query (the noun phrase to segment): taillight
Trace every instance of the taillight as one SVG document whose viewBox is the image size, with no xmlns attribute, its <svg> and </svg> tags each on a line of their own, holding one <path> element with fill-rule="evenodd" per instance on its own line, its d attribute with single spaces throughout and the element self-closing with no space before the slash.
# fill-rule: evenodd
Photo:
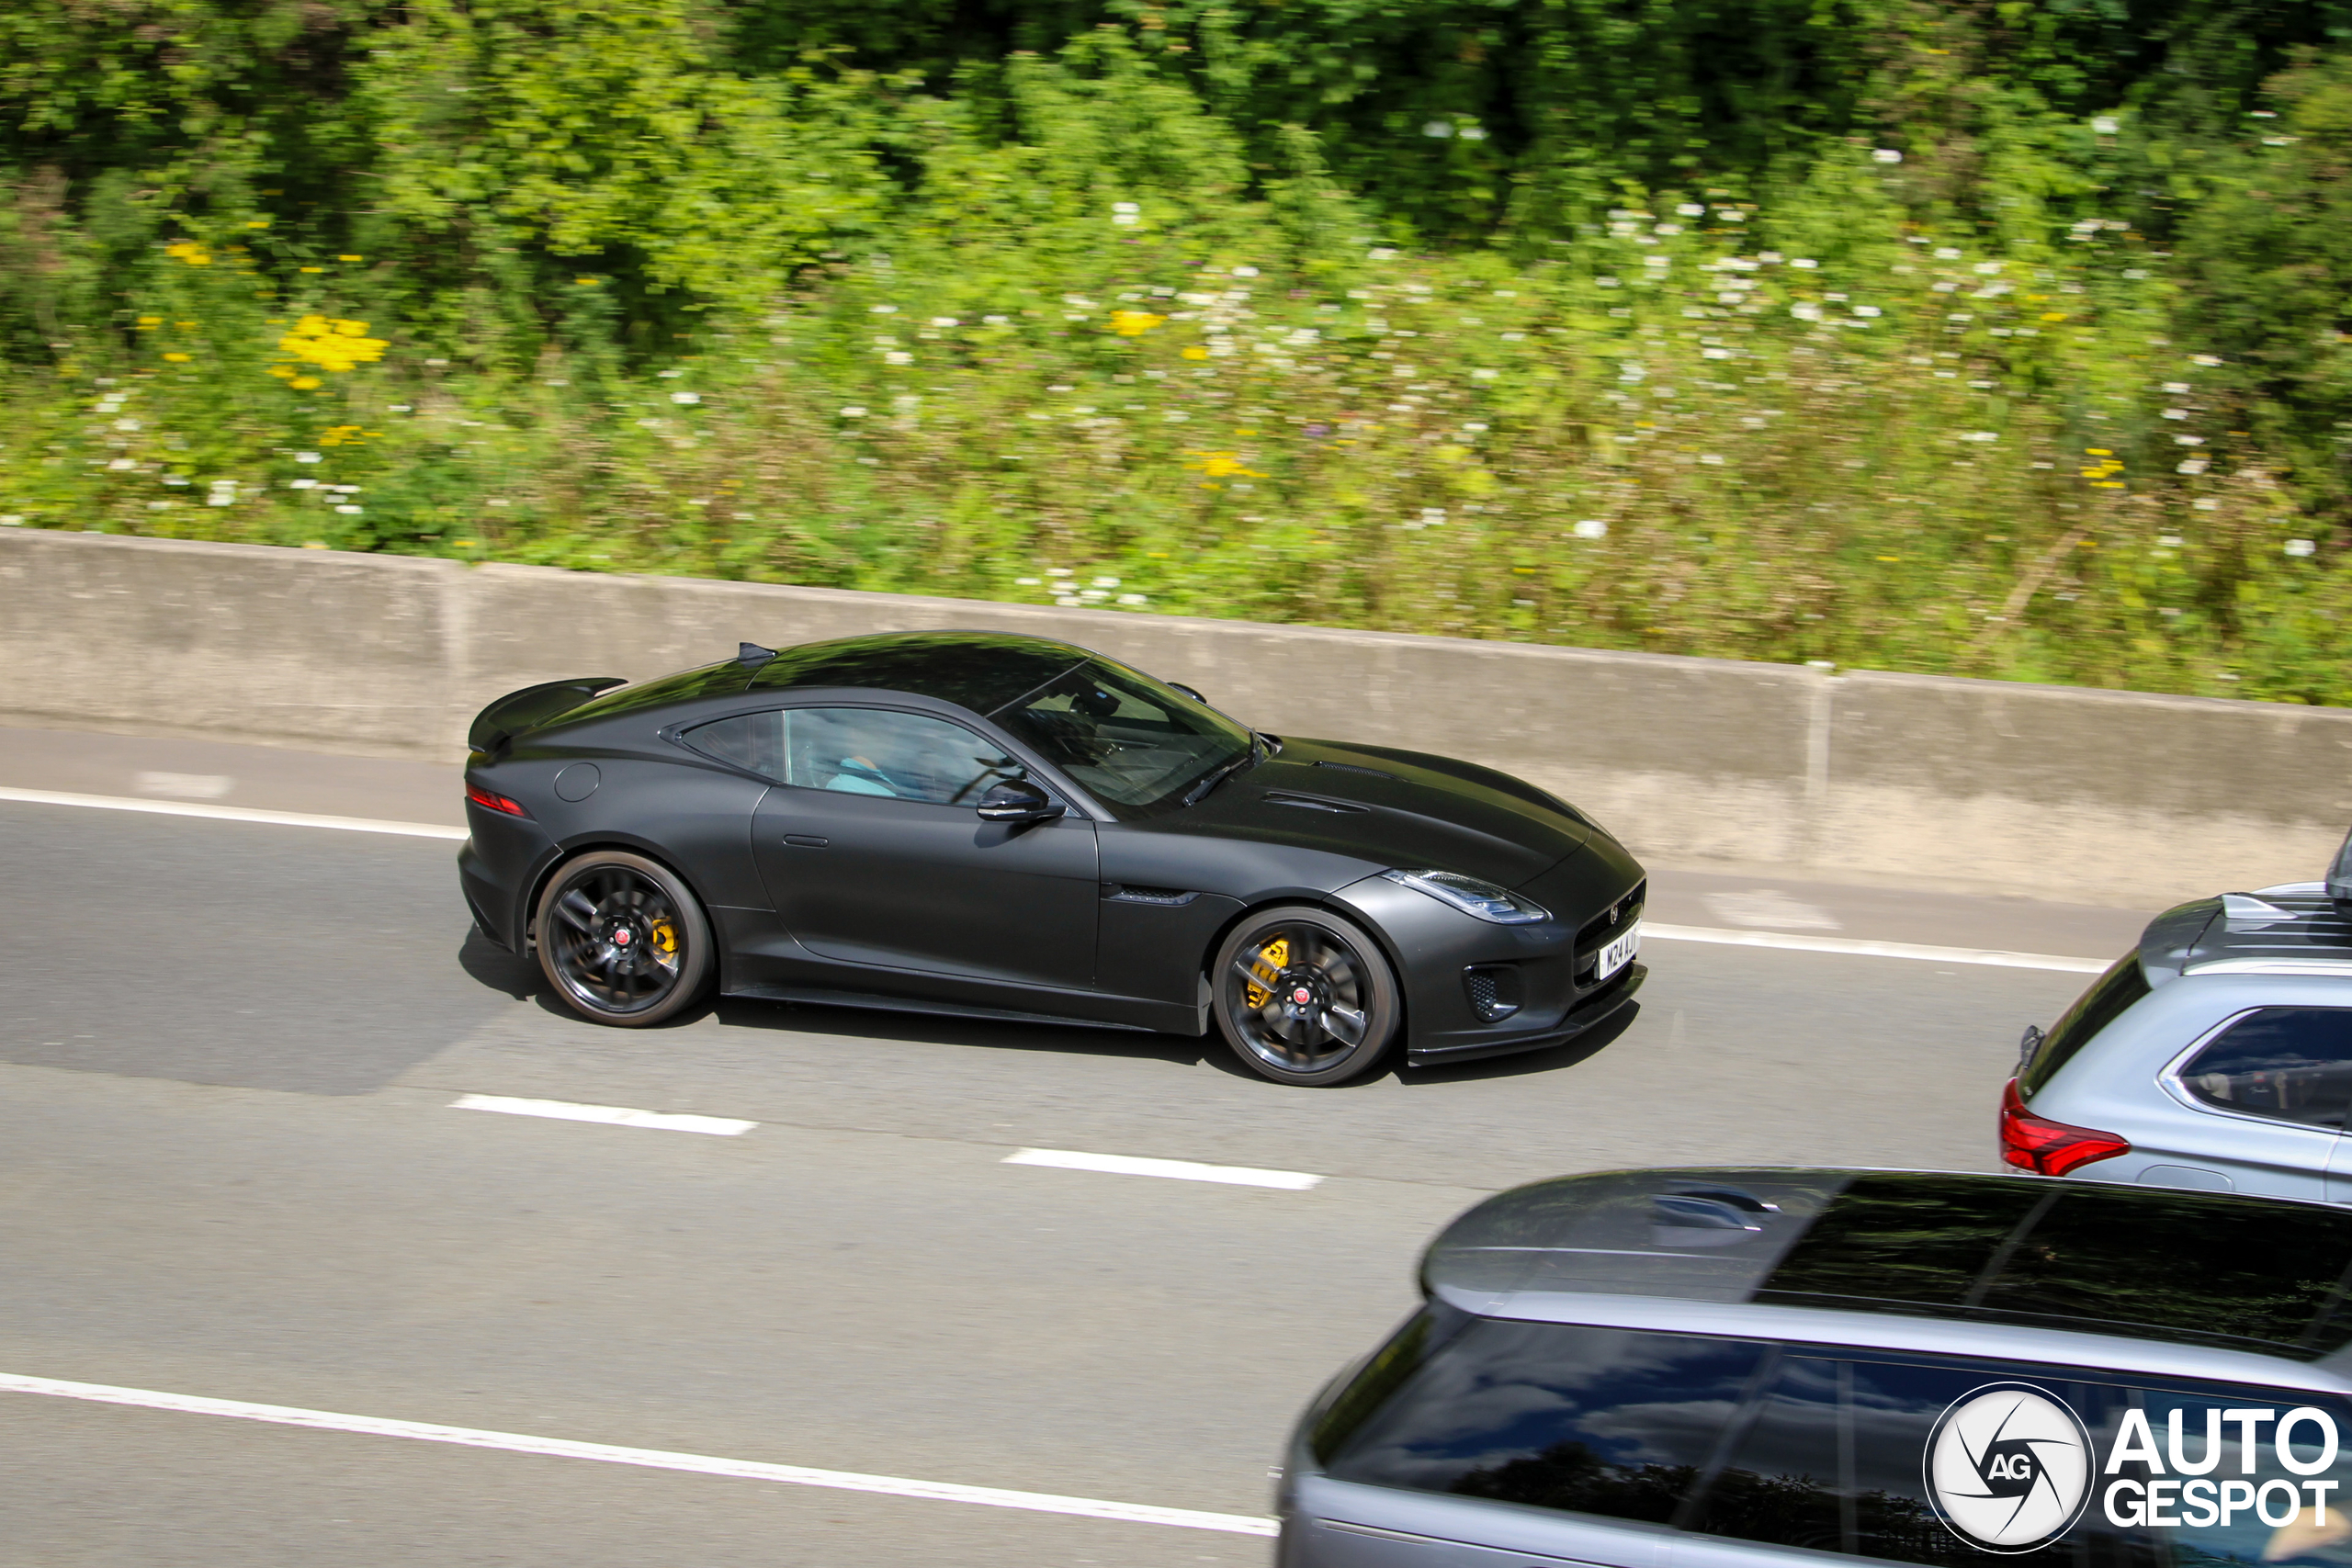
<svg viewBox="0 0 2352 1568">
<path fill-rule="evenodd" d="M 488 790 L 479 784 L 469 782 L 465 795 L 469 802 L 492 811 L 520 818 L 527 818 L 529 814 L 520 804 L 511 798 Z"/>
<path fill-rule="evenodd" d="M 2009 1165 L 2044 1176 L 2062 1177 L 2085 1165 L 2131 1152 L 2129 1141 L 2114 1134 L 2072 1125 L 2033 1114 L 2026 1108 L 2014 1077 L 2004 1090 L 2000 1116 L 2000 1137 L 2004 1160 Z"/>
</svg>

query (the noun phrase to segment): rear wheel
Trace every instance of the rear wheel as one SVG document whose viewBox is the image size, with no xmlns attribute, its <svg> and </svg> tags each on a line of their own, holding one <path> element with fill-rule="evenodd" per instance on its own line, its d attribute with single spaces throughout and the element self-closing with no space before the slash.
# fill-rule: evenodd
<svg viewBox="0 0 2352 1568">
<path fill-rule="evenodd" d="M 538 903 L 533 925 L 540 963 L 547 978 L 570 1007 L 594 1021 L 629 1028 L 658 1023 L 689 1006 L 701 995 L 713 968 L 709 923 L 693 894 L 665 867 L 645 857 L 621 851 L 594 851 L 563 866 L 549 881 Z"/>
<path fill-rule="evenodd" d="M 1367 933 L 1351 922 L 1317 908 L 1296 906 L 1268 909 L 1241 922 L 1220 947 L 1213 974 L 1217 1020 L 1228 1042 L 1250 1068 L 1275 1081 L 1306 1085 L 1333 1085 L 1358 1077 L 1379 1062 L 1397 1032 L 1400 1011 L 1394 973 Z"/>
</svg>

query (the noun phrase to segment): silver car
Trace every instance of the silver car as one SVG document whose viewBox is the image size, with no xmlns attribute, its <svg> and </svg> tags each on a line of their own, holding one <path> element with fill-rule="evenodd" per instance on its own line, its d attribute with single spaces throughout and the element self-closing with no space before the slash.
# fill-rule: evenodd
<svg viewBox="0 0 2352 1568">
<path fill-rule="evenodd" d="M 1424 1308 L 1313 1404 L 1295 1434 L 1278 1497 L 1281 1568 L 1796 1568 L 1841 1557 L 1958 1567 L 2015 1553 L 2056 1568 L 2226 1568 L 2267 1562 L 2352 1563 L 2352 1212 L 2324 1205 L 2007 1176 L 1853 1170 L 1682 1169 L 1606 1173 L 1543 1183 L 1490 1198 L 1441 1234 L 1423 1262 Z"/>
<path fill-rule="evenodd" d="M 2018 1075 L 2005 1089 L 1999 1123 L 2002 1157 L 2009 1165 L 2038 1175 L 2352 1203 L 2352 1148 L 2344 1129 L 2352 1102 L 2352 921 L 2324 883 L 2306 883 L 2192 901 L 2156 918 L 2135 948 L 2098 978 L 2046 1034 L 2028 1030 Z"/>
</svg>

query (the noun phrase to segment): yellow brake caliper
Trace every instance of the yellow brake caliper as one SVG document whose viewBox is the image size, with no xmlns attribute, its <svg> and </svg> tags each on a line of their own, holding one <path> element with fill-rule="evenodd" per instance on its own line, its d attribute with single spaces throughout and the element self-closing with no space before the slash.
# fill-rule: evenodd
<svg viewBox="0 0 2352 1568">
<path fill-rule="evenodd" d="M 1264 1007 L 1270 997 L 1269 987 L 1278 980 L 1281 969 L 1287 964 L 1289 953 L 1287 939 L 1278 939 L 1261 949 L 1251 967 L 1253 974 L 1262 976 L 1266 985 L 1245 984 L 1245 1005 L 1252 1010 Z"/>
<path fill-rule="evenodd" d="M 650 928 L 650 937 L 660 961 L 666 965 L 674 962 L 676 952 L 676 941 L 674 928 L 668 919 L 657 919 Z"/>
</svg>

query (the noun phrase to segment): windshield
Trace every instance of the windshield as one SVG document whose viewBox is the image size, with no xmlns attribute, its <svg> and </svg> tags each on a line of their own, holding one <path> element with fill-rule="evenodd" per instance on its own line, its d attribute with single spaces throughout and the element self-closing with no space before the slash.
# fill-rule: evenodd
<svg viewBox="0 0 2352 1568">
<path fill-rule="evenodd" d="M 1252 750 L 1252 732 L 1147 675 L 1100 660 L 1079 666 L 989 716 L 1043 754 L 1123 820 L 1175 810 L 1193 786 L 1218 770 L 1247 760 Z"/>
</svg>

